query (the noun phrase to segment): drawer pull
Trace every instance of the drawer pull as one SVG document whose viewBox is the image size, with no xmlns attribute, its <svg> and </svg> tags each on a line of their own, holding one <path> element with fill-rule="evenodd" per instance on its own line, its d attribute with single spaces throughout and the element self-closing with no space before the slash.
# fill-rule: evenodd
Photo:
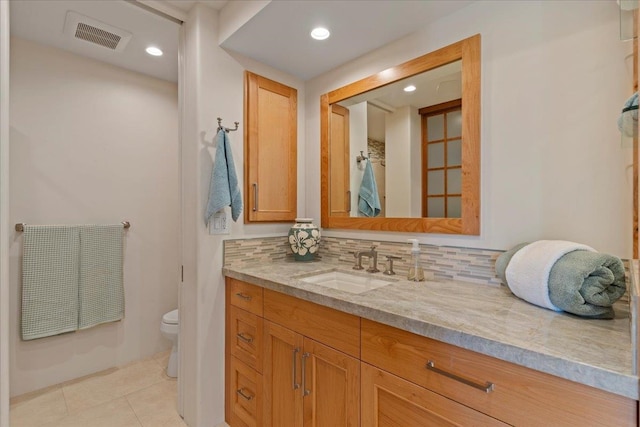
<svg viewBox="0 0 640 427">
<path fill-rule="evenodd" d="M 251 335 L 245 335 L 242 333 L 238 333 L 237 335 L 237 339 L 238 338 L 246 343 L 252 343 L 254 339 Z"/>
<path fill-rule="evenodd" d="M 292 352 L 292 388 L 295 390 L 299 388 L 300 388 L 300 383 L 299 385 L 296 381 L 297 361 L 297 353 L 300 351 L 299 348 L 294 348 Z"/>
<path fill-rule="evenodd" d="M 310 355 L 310 353 L 303 353 L 302 358 L 302 397 L 306 396 L 310 394 L 310 390 L 306 389 L 306 361 L 307 359 Z"/>
<path fill-rule="evenodd" d="M 256 396 L 254 395 L 245 394 L 244 389 L 245 391 L 245 388 L 241 388 L 237 390 L 237 394 L 241 396 L 243 398 L 248 401 L 250 401 Z"/>
<path fill-rule="evenodd" d="M 236 296 L 242 299 L 247 301 L 251 301 L 252 297 L 249 295 L 242 293 L 236 293 Z"/>
<path fill-rule="evenodd" d="M 425 367 L 427 369 L 467 385 L 485 392 L 488 393 L 494 390 L 494 384 L 490 382 L 486 382 L 485 384 L 479 384 L 456 375 L 440 369 L 435 367 L 435 363 L 429 360 Z"/>
</svg>

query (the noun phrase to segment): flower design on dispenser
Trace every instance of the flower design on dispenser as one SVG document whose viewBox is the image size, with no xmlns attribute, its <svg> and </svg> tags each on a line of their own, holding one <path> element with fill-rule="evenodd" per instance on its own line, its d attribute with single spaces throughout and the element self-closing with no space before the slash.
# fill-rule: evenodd
<svg viewBox="0 0 640 427">
<path fill-rule="evenodd" d="M 307 252 L 314 253 L 317 251 L 320 236 L 318 230 L 311 230 L 311 234 L 304 230 L 301 230 L 297 235 L 293 235 L 289 236 L 289 242 L 292 248 L 293 252 L 303 256 L 307 254 Z"/>
<path fill-rule="evenodd" d="M 301 261 L 311 261 L 319 249 L 320 235 L 320 230 L 313 224 L 311 219 L 296 219 L 296 223 L 291 229 L 288 237 L 289 243 L 296 260 Z"/>
</svg>

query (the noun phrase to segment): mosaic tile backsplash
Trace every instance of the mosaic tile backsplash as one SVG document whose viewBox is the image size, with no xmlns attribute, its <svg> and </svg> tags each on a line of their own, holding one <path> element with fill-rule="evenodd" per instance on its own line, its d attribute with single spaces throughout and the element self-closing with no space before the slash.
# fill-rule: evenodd
<svg viewBox="0 0 640 427">
<path fill-rule="evenodd" d="M 428 245 L 421 244 L 421 264 L 426 274 L 433 273 L 435 279 L 455 280 L 500 286 L 501 280 L 495 275 L 494 268 L 495 260 L 503 251 Z M 402 257 L 398 260 L 394 260 L 394 270 L 397 274 L 406 276 L 411 262 L 410 245 L 406 243 L 342 238 L 336 237 L 322 237 L 318 258 L 343 262 L 347 265 L 354 265 L 354 252 L 367 250 L 374 244 L 378 253 L 378 268 L 383 271 L 386 261 L 385 255 L 392 255 Z M 267 262 L 293 257 L 286 236 L 231 240 L 224 241 L 224 266 L 239 266 L 246 263 Z M 362 265 L 366 267 L 367 260 L 365 257 Z"/>
</svg>

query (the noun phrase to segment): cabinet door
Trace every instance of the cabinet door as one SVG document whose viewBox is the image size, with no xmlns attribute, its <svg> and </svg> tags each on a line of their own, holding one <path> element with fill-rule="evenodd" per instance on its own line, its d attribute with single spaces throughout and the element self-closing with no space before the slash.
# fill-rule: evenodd
<svg viewBox="0 0 640 427">
<path fill-rule="evenodd" d="M 303 422 L 301 380 L 300 356 L 302 351 L 303 341 L 303 336 L 288 329 L 268 321 L 264 322 L 263 388 L 264 404 L 263 418 L 265 427 L 301 427 Z"/>
<path fill-rule="evenodd" d="M 330 105 L 331 113 L 330 119 L 331 123 L 329 169 L 330 195 L 330 216 L 350 216 L 351 206 L 350 175 L 350 149 L 349 126 L 349 109 L 336 104 Z"/>
<path fill-rule="evenodd" d="M 245 144 L 245 218 L 247 222 L 295 221 L 297 206 L 297 93 L 296 89 L 246 71 L 245 86 L 245 119 L 246 123 Z"/>
<path fill-rule="evenodd" d="M 304 396 L 304 426 L 360 427 L 360 364 L 359 360 L 308 338 L 304 338 L 304 352 L 302 356 L 303 374 L 302 388 Z"/>
<path fill-rule="evenodd" d="M 362 363 L 362 427 L 404 427 L 427 426 L 433 427 L 468 426 L 506 426 L 508 425 L 465 406 L 370 365 Z"/>
</svg>

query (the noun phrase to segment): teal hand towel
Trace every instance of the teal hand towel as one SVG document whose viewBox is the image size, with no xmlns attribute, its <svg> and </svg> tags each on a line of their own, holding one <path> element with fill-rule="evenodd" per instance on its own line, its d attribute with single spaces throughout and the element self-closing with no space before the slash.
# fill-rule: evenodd
<svg viewBox="0 0 640 427">
<path fill-rule="evenodd" d="M 79 302 L 78 329 L 84 329 L 104 323 L 121 320 L 124 316 L 123 258 L 123 228 L 121 224 L 115 225 L 89 225 L 79 226 L 80 245 L 79 258 L 79 275 L 78 296 Z"/>
<path fill-rule="evenodd" d="M 217 136 L 216 150 L 209 189 L 209 197 L 205 217 L 205 223 L 208 224 L 215 213 L 227 206 L 231 206 L 232 220 L 236 222 L 242 210 L 242 200 L 228 136 L 224 130 L 219 130 Z"/>
<path fill-rule="evenodd" d="M 359 191 L 359 200 L 358 207 L 359 211 L 363 216 L 370 217 L 376 217 L 380 212 L 381 207 L 379 197 L 377 186 L 373 172 L 373 169 L 370 160 L 366 160 L 366 165 L 361 185 Z"/>
<path fill-rule="evenodd" d="M 80 245 L 78 229 L 72 226 L 32 226 L 26 225 L 24 231 L 22 273 L 22 298 L 21 331 L 23 341 L 50 336 L 76 330 L 78 318 L 78 289 L 79 281 L 78 266 Z"/>
</svg>

